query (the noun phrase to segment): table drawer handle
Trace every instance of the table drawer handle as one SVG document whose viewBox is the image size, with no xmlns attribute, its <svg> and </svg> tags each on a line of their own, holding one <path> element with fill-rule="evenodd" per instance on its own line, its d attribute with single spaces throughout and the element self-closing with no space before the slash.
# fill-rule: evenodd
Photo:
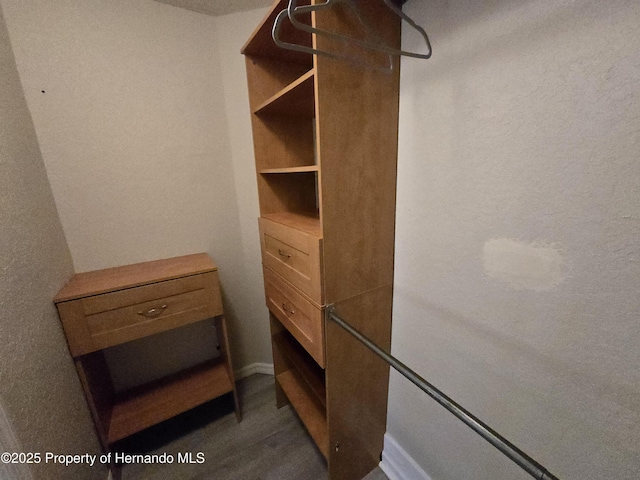
<svg viewBox="0 0 640 480">
<path fill-rule="evenodd" d="M 286 303 L 283 302 L 282 305 L 282 307 L 284 311 L 287 315 L 291 315 L 295 314 L 295 311 L 287 308 Z"/>
<path fill-rule="evenodd" d="M 163 312 L 167 307 L 166 303 L 165 305 L 163 305 L 159 308 L 153 308 L 147 311 L 139 311 L 138 314 L 143 316 L 147 318 L 156 318 L 162 314 Z"/>
<path fill-rule="evenodd" d="M 283 257 L 286 257 L 288 259 L 292 257 L 290 256 L 292 255 L 288 254 L 281 249 L 278 249 L 278 254 Z"/>
</svg>

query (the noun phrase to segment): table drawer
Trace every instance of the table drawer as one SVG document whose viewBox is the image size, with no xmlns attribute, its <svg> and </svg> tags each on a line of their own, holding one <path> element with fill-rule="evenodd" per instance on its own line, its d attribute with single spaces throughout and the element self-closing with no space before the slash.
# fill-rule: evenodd
<svg viewBox="0 0 640 480">
<path fill-rule="evenodd" d="M 219 315 L 223 314 L 217 271 L 135 287 L 65 302 L 58 304 L 71 352 L 75 356 L 102 349 Z"/>
<path fill-rule="evenodd" d="M 305 294 L 313 301 L 319 305 L 323 305 L 323 300 L 321 280 L 321 239 L 307 233 L 261 217 L 259 220 L 263 265 L 281 276 Z"/>
<path fill-rule="evenodd" d="M 291 333 L 323 369 L 325 366 L 324 343 L 324 321 L 321 309 L 306 299 L 284 280 L 275 273 L 265 267 L 264 271 L 266 303 L 269 309 Z"/>
</svg>

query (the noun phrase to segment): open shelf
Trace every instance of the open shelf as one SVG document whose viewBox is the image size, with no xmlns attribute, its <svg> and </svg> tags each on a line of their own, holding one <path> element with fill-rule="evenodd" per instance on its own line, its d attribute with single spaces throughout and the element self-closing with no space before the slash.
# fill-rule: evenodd
<svg viewBox="0 0 640 480">
<path fill-rule="evenodd" d="M 315 127 L 313 119 L 288 115 L 253 115 L 252 121 L 255 134 L 254 140 L 256 164 L 259 172 L 266 169 L 310 166 L 318 164 L 314 139 L 314 133 Z"/>
<path fill-rule="evenodd" d="M 290 402 L 324 457 L 328 459 L 329 447 L 329 442 L 325 407 L 317 400 L 315 394 L 311 391 L 308 385 L 297 370 L 293 369 L 284 372 L 276 376 L 276 380 Z"/>
<path fill-rule="evenodd" d="M 254 110 L 254 114 L 259 115 L 280 115 L 293 116 L 307 118 L 313 118 L 315 113 L 314 98 L 314 77 L 315 71 L 312 69 L 281 90 L 261 104 Z"/>
<path fill-rule="evenodd" d="M 286 356 L 319 401 L 326 407 L 326 390 L 324 372 L 295 339 L 286 330 L 274 335 L 273 340 L 280 352 Z"/>
<path fill-rule="evenodd" d="M 265 174 L 278 174 L 297 173 L 316 172 L 320 171 L 317 165 L 312 165 L 310 166 L 289 167 L 279 168 L 271 168 L 261 169 L 258 173 Z"/>
<path fill-rule="evenodd" d="M 316 215 L 287 212 L 280 212 L 278 213 L 263 214 L 262 216 L 267 219 L 290 227 L 299 230 L 303 231 L 319 238 L 322 238 L 322 228 L 319 217 Z"/>
<path fill-rule="evenodd" d="M 294 173 L 258 175 L 258 190 L 261 200 L 261 216 L 282 212 L 296 212 L 292 218 L 287 217 L 281 218 L 280 223 L 294 222 L 293 228 L 313 228 L 320 224 L 316 221 L 309 223 L 309 219 L 318 218 L 318 206 L 317 173 L 313 172 L 298 172 Z"/>
<path fill-rule="evenodd" d="M 280 0 L 274 5 L 243 47 L 240 53 L 250 56 L 267 57 L 276 58 L 286 62 L 306 64 L 311 65 L 313 60 L 312 55 L 307 53 L 296 51 L 280 49 L 274 42 L 272 36 L 272 29 L 277 15 L 288 7 L 288 0 Z M 283 41 L 308 47 L 312 47 L 312 35 L 296 28 L 291 23 L 288 18 L 283 21 L 281 30 L 280 39 Z M 311 24 L 310 14 L 300 17 L 301 21 L 307 24 Z M 311 2 L 307 1 L 299 1 L 299 5 L 307 5 Z"/>
<path fill-rule="evenodd" d="M 233 391 L 233 385 L 223 360 L 221 358 L 206 362 L 176 374 L 127 391 L 117 395 L 112 410 L 108 433 L 108 443 L 113 443 L 137 432 L 166 420 L 209 401 L 222 395 Z"/>
</svg>

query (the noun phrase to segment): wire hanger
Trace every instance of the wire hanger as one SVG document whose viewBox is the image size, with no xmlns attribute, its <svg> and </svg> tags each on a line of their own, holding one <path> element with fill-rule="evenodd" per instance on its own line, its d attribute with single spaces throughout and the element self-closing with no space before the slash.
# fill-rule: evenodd
<svg viewBox="0 0 640 480">
<path fill-rule="evenodd" d="M 353 0 L 327 0 L 321 4 L 297 6 L 297 0 L 289 0 L 288 8 L 284 10 L 277 16 L 273 26 L 272 35 L 274 41 L 279 47 L 302 52 L 322 55 L 347 61 L 378 70 L 389 71 L 393 70 L 393 63 L 392 56 L 407 56 L 415 58 L 429 59 L 433 53 L 429 38 L 425 30 L 416 23 L 390 0 L 383 0 L 386 6 L 413 28 L 418 31 L 423 38 L 428 48 L 428 52 L 424 54 L 406 51 L 390 47 L 363 18 Z M 285 42 L 280 39 L 280 28 L 286 15 L 292 24 L 300 30 L 330 37 L 340 41 L 357 45 L 364 48 L 387 54 L 389 58 L 389 65 L 386 69 L 368 64 L 357 57 L 329 52 L 306 46 Z M 362 40 L 330 31 L 319 29 L 299 21 L 296 16 L 316 11 L 330 8 L 340 4 L 347 5 L 367 32 L 372 41 Z"/>
<path fill-rule="evenodd" d="M 385 67 L 370 64 L 357 57 L 333 52 L 330 52 L 306 46 L 282 41 L 280 38 L 280 32 L 283 21 L 288 17 L 292 24 L 301 30 L 328 36 L 335 39 L 345 42 L 354 43 L 365 48 L 371 48 L 369 43 L 361 40 L 327 31 L 320 30 L 298 21 L 294 16 L 307 12 L 298 10 L 295 14 L 290 13 L 302 8 L 307 8 L 311 6 L 297 6 L 296 0 L 290 0 L 288 8 L 280 12 L 275 19 L 272 31 L 272 37 L 275 44 L 281 48 L 305 53 L 321 55 L 335 59 L 344 60 L 357 65 L 385 72 L 389 72 L 393 70 L 393 58 L 388 54 L 389 64 Z M 349 0 L 327 0 L 325 3 L 312 6 L 314 11 L 340 3 L 344 3 L 350 6 L 361 24 L 376 37 L 380 38 L 375 32 L 362 18 L 359 11 L 354 7 Z"/>
<path fill-rule="evenodd" d="M 390 0 L 383 0 L 386 6 L 402 19 L 419 32 L 425 41 L 428 48 L 428 53 L 424 54 L 400 50 L 388 46 L 385 42 L 363 18 L 352 0 L 326 0 L 324 4 L 297 6 L 297 0 L 290 0 L 287 12 L 292 24 L 302 30 L 352 42 L 365 48 L 382 51 L 391 55 L 400 56 L 410 56 L 410 57 L 427 59 L 431 57 L 432 51 L 430 41 L 425 30 L 416 23 Z M 296 17 L 302 14 L 323 9 L 330 8 L 339 4 L 347 4 L 355 14 L 359 21 L 375 39 L 377 43 L 371 43 L 333 32 L 316 28 L 298 21 Z"/>
</svg>

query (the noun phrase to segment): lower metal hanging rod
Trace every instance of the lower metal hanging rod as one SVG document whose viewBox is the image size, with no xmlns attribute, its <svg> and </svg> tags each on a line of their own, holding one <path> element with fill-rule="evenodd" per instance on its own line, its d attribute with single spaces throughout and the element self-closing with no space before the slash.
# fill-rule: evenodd
<svg viewBox="0 0 640 480">
<path fill-rule="evenodd" d="M 545 468 L 482 421 L 466 410 L 396 358 L 387 353 L 365 336 L 351 326 L 335 313 L 334 305 L 329 305 L 326 310 L 327 318 L 335 322 L 419 388 L 454 415 L 532 476 L 539 480 L 560 480 Z"/>
</svg>

